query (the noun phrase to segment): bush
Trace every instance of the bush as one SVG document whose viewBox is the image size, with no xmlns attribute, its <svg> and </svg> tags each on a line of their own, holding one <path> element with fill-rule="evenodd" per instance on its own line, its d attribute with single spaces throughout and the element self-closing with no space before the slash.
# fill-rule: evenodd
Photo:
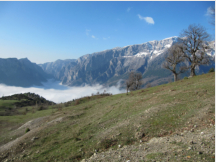
<svg viewBox="0 0 216 162">
<path fill-rule="evenodd" d="M 30 131 L 29 127 L 28 129 L 27 127 L 25 133 L 26 131 L 26 133 Z"/>
<path fill-rule="evenodd" d="M 188 79 L 188 77 L 184 77 L 184 79 Z"/>
<path fill-rule="evenodd" d="M 115 139 L 102 139 L 99 145 L 99 149 L 101 149 L 105 150 L 117 144 L 118 141 Z"/>
<path fill-rule="evenodd" d="M 79 105 L 80 104 L 80 100 L 78 99 L 76 100 L 75 101 L 75 105 Z"/>
<path fill-rule="evenodd" d="M 213 67 L 208 71 L 210 72 L 214 72 L 215 71 Z"/>
</svg>

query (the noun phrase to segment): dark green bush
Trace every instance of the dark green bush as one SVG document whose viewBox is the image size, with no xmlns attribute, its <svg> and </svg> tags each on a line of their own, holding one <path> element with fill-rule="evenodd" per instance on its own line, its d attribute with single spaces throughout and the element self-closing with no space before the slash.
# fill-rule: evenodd
<svg viewBox="0 0 216 162">
<path fill-rule="evenodd" d="M 208 71 L 210 72 L 214 72 L 215 71 L 213 67 Z"/>
<path fill-rule="evenodd" d="M 26 131 L 26 133 L 30 131 L 29 127 L 28 129 L 27 127 L 25 133 Z"/>
<path fill-rule="evenodd" d="M 117 144 L 117 140 L 115 139 L 104 139 L 102 140 L 101 140 L 100 144 L 99 149 L 104 149 L 102 150 L 107 149 Z"/>
</svg>

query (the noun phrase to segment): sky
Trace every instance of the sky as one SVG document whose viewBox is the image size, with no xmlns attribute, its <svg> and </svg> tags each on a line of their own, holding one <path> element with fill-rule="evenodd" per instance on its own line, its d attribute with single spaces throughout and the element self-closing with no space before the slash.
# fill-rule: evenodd
<svg viewBox="0 0 216 162">
<path fill-rule="evenodd" d="M 215 38 L 215 27 L 208 22 L 211 21 L 208 10 L 210 6 L 215 6 L 215 1 L 125 1 L 96 1 L 92 2 L 88 1 L 12 1 L 0 1 L 0 58 L 28 58 L 31 62 L 38 63 L 52 62 L 58 59 L 76 59 L 84 55 L 118 47 L 123 47 L 128 45 L 139 44 L 154 40 L 160 40 L 174 36 L 178 36 L 183 29 L 187 29 L 190 24 L 199 24 L 204 27 L 214 40 Z"/>
</svg>

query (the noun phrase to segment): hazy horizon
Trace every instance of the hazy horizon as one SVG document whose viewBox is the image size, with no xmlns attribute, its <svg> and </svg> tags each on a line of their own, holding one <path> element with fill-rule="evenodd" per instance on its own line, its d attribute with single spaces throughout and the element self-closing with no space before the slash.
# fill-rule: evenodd
<svg viewBox="0 0 216 162">
<path fill-rule="evenodd" d="M 43 82 L 43 86 L 34 86 L 26 88 L 23 87 L 11 86 L 3 84 L 0 84 L 0 97 L 5 96 L 7 96 L 15 94 L 25 93 L 29 92 L 37 94 L 41 96 L 50 101 L 52 101 L 56 103 L 61 103 L 73 100 L 82 97 L 87 96 L 91 96 L 92 94 L 96 94 L 97 92 L 102 93 L 106 90 L 106 93 L 110 93 L 115 94 L 124 93 L 127 91 L 125 90 L 119 90 L 119 83 L 115 86 L 109 87 L 106 88 L 101 85 L 97 84 L 93 86 L 86 85 L 82 87 L 71 87 L 63 85 L 60 85 L 60 81 L 56 81 L 51 79 L 46 82 Z"/>
</svg>

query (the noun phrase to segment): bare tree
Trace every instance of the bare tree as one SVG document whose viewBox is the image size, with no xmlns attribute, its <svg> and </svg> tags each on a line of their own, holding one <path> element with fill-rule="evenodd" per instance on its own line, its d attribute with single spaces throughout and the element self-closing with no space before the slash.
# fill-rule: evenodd
<svg viewBox="0 0 216 162">
<path fill-rule="evenodd" d="M 167 69 L 171 71 L 173 73 L 174 77 L 174 81 L 177 81 L 178 77 L 179 74 L 184 72 L 187 68 L 186 66 L 181 66 L 178 71 L 177 69 L 177 65 L 178 65 L 184 62 L 185 61 L 184 52 L 183 54 L 181 46 L 180 44 L 176 44 L 174 45 L 169 48 L 167 53 L 165 57 L 165 61 L 162 65 L 162 67 Z"/>
<path fill-rule="evenodd" d="M 182 32 L 180 35 L 181 39 L 180 40 L 182 47 L 182 51 L 184 55 L 185 58 L 189 61 L 190 65 L 190 72 L 192 77 L 196 75 L 195 72 L 196 65 L 197 66 L 204 65 L 208 64 L 210 60 L 208 55 L 206 55 L 206 52 L 209 48 L 208 44 L 206 43 L 209 39 L 209 35 L 203 27 L 198 25 L 190 25 L 188 28 L 188 29 L 182 31 Z"/>
<path fill-rule="evenodd" d="M 128 90 L 132 91 L 140 89 L 140 88 L 142 84 L 142 74 L 140 73 L 135 72 L 131 72 L 129 76 L 128 80 L 126 80 L 126 84 L 127 92 L 128 95 Z"/>
<path fill-rule="evenodd" d="M 126 85 L 127 93 L 128 95 L 128 91 L 133 84 L 132 80 L 130 78 L 129 76 L 129 78 L 126 82 Z"/>
</svg>

